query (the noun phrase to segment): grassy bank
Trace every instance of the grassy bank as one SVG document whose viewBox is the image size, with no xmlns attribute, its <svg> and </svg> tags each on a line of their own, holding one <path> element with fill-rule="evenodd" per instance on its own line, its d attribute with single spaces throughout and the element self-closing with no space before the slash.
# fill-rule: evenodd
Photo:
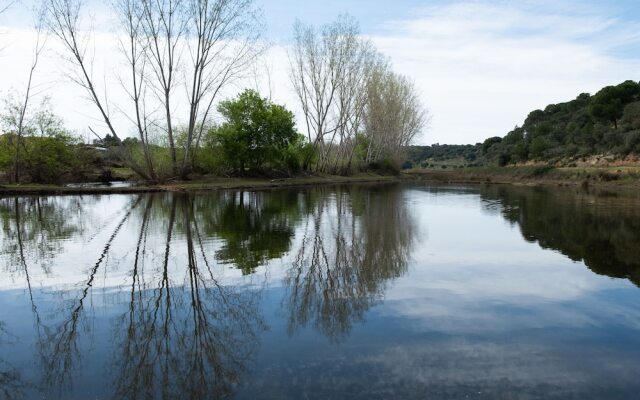
<svg viewBox="0 0 640 400">
<path fill-rule="evenodd" d="M 374 174 L 359 174 L 351 176 L 314 175 L 277 179 L 251 178 L 226 178 L 207 176 L 195 180 L 182 182 L 174 182 L 157 185 L 136 184 L 131 186 L 83 186 L 75 187 L 52 185 L 0 185 L 0 195 L 70 195 L 93 194 L 119 194 L 165 192 L 187 192 L 210 191 L 233 189 L 250 190 L 333 184 L 399 182 L 403 178 L 396 176 L 386 176 Z"/>
<path fill-rule="evenodd" d="M 616 189 L 640 189 L 640 166 L 628 167 L 564 167 L 536 166 L 519 166 L 517 167 L 479 167 L 450 170 L 409 170 L 404 173 L 405 178 L 423 181 L 450 183 L 479 183 L 510 184 L 534 186 L 543 185 L 594 187 Z"/>
</svg>

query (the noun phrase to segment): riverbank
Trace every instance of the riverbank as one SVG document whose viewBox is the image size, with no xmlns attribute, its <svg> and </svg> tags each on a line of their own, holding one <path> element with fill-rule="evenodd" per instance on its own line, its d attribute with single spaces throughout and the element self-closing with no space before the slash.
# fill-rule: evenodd
<svg viewBox="0 0 640 400">
<path fill-rule="evenodd" d="M 438 183 L 481 184 L 505 184 L 525 186 L 562 186 L 603 189 L 621 191 L 633 191 L 640 190 L 640 167 L 577 167 L 555 168 L 544 166 L 523 166 L 521 167 L 484 167 L 438 170 L 429 169 L 404 171 L 400 176 L 390 176 L 366 173 L 351 176 L 313 175 L 274 179 L 262 178 L 226 178 L 207 176 L 192 181 L 180 181 L 154 185 L 139 183 L 104 185 L 81 184 L 77 185 L 0 185 L 0 196 L 23 195 L 65 195 L 120 194 L 167 192 L 196 192 L 226 190 L 253 190 L 338 184 L 367 183 L 387 183 L 407 181 Z"/>
<path fill-rule="evenodd" d="M 442 183 L 493 184 L 504 184 L 534 186 L 571 186 L 587 188 L 591 187 L 596 188 L 616 190 L 640 190 L 640 167 L 567 167 L 533 166 L 520 166 L 518 167 L 481 167 L 441 170 L 410 170 L 403 173 L 404 179 Z"/>
<path fill-rule="evenodd" d="M 46 185 L 0 185 L 0 196 L 23 195 L 72 195 L 95 194 L 122 194 L 168 192 L 192 192 L 213 191 L 234 189 L 239 190 L 251 190 L 337 184 L 400 182 L 404 178 L 400 176 L 387 176 L 375 174 L 359 174 L 351 176 L 314 175 L 275 179 L 257 178 L 237 178 L 203 177 L 196 180 L 180 182 L 173 182 L 157 185 L 139 184 L 133 183 L 129 185 L 116 184 L 111 186 L 105 185 L 93 185 L 89 184 L 72 186 Z"/>
</svg>

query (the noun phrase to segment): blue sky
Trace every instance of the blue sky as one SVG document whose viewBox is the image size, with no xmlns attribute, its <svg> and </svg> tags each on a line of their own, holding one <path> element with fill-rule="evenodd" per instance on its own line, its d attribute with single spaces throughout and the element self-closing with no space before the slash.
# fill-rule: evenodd
<svg viewBox="0 0 640 400">
<path fill-rule="evenodd" d="M 273 98 L 297 112 L 300 120 L 299 109 L 288 78 L 287 49 L 295 19 L 318 25 L 332 21 L 340 14 L 347 13 L 360 20 L 363 35 L 371 38 L 381 51 L 390 57 L 396 70 L 414 79 L 433 118 L 430 126 L 417 143 L 476 143 L 490 136 L 502 136 L 525 119 L 529 112 L 552 103 L 571 100 L 584 91 L 593 93 L 604 86 L 618 83 L 628 79 L 640 80 L 640 1 L 549 0 L 499 1 L 336 0 L 314 1 L 280 0 L 255 0 L 262 5 L 266 27 L 266 38 L 273 44 L 265 60 L 272 72 Z M 30 60 L 29 29 L 31 25 L 28 12 L 16 10 L 0 17 L 0 60 L 4 65 L 0 80 L 0 93 L 20 90 L 18 78 Z M 48 62 L 52 67 L 39 71 L 39 80 L 46 82 L 59 112 L 72 127 L 80 132 L 86 129 L 95 112 L 88 104 L 80 104 L 78 91 L 56 76 L 64 67 L 53 43 Z M 91 7 L 102 42 L 107 43 L 107 37 L 115 31 L 105 1 L 91 0 Z M 106 44 L 96 52 L 109 61 L 112 49 Z M 107 71 L 117 70 L 117 66 L 104 64 Z"/>
</svg>

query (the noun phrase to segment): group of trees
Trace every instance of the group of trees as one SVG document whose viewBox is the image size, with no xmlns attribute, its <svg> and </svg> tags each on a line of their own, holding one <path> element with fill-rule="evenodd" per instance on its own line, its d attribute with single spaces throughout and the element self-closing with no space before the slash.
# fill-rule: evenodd
<svg viewBox="0 0 640 400">
<path fill-rule="evenodd" d="M 0 115 L 0 125 L 7 133 L 0 137 L 0 169 L 10 176 L 4 178 L 18 183 L 23 177 L 32 182 L 57 182 L 65 178 L 79 178 L 82 173 L 95 167 L 92 163 L 96 158 L 96 154 L 84 147 L 74 135 L 65 128 L 62 120 L 50 111 L 49 103 L 46 98 L 36 107 L 26 107 L 24 100 L 9 96 L 5 101 L 5 112 Z"/>
<path fill-rule="evenodd" d="M 371 42 L 361 37 L 357 22 L 346 15 L 320 29 L 296 23 L 293 47 L 290 52 L 291 78 L 302 109 L 307 136 L 298 133 L 292 112 L 249 89 L 233 100 L 219 102 L 221 94 L 231 84 L 255 72 L 252 68 L 265 49 L 261 36 L 263 23 L 253 0 L 115 0 L 111 9 L 119 27 L 116 33 L 120 58 L 115 60 L 119 87 L 107 83 L 105 77 L 94 76 L 96 47 L 88 21 L 86 0 L 44 0 L 36 16 L 37 37 L 31 69 L 26 77 L 26 90 L 8 104 L 4 112 L 5 154 L 13 145 L 12 164 L 4 154 L 0 168 L 17 183 L 24 175 L 28 180 L 45 181 L 49 178 L 27 173 L 31 166 L 27 147 L 37 141 L 30 125 L 34 98 L 34 73 L 48 37 L 56 41 L 69 65 L 68 78 L 82 89 L 95 108 L 99 123 L 88 128 L 97 138 L 95 143 L 107 147 L 112 156 L 133 170 L 140 178 L 152 182 L 188 177 L 192 173 L 251 173 L 265 170 L 290 173 L 302 169 L 332 173 L 344 173 L 385 163 L 400 164 L 402 151 L 424 127 L 429 118 L 410 79 L 393 72 L 388 60 L 377 51 Z M 67 131 L 61 128 L 47 138 L 67 147 L 75 145 Z M 126 94 L 126 105 L 113 94 L 116 90 Z M 224 121 L 220 124 L 215 122 L 220 115 Z"/>
<path fill-rule="evenodd" d="M 411 146 L 407 148 L 408 157 L 404 168 L 413 168 L 459 166 L 474 166 L 488 164 L 506 165 L 530 162 L 559 163 L 563 165 L 573 165 L 578 161 L 593 156 L 623 159 L 629 156 L 640 157 L 640 82 L 626 81 L 618 85 L 605 87 L 594 95 L 583 93 L 574 100 L 564 103 L 548 105 L 544 110 L 536 110 L 530 113 L 522 125 L 515 128 L 504 137 L 496 136 L 474 145 L 453 145 Z"/>
<path fill-rule="evenodd" d="M 318 28 L 297 23 L 295 27 L 295 40 L 291 56 L 291 79 L 303 111 L 309 141 L 316 151 L 317 158 L 313 164 L 313 169 L 324 172 L 339 173 L 389 160 L 398 161 L 403 149 L 422 131 L 428 121 L 428 115 L 421 103 L 415 87 L 409 79 L 393 71 L 388 60 L 380 53 L 370 41 L 360 36 L 357 21 L 343 15 L 335 22 Z M 304 166 L 310 166 L 313 160 L 307 159 Z"/>
<path fill-rule="evenodd" d="M 545 109 L 531 112 L 521 127 L 517 127 L 504 137 L 491 137 L 482 144 L 482 151 L 488 162 L 492 162 L 502 165 L 525 162 L 531 160 L 556 162 L 561 161 L 569 161 L 593 155 L 604 154 L 622 157 L 632 154 L 640 154 L 640 84 L 633 81 L 627 81 L 615 86 L 605 87 L 594 95 L 582 94 L 572 101 L 566 103 L 549 105 Z"/>
<path fill-rule="evenodd" d="M 122 26 L 120 48 L 123 62 L 129 67 L 129 78 L 120 79 L 130 101 L 129 106 L 110 104 L 109 97 L 99 91 L 96 79 L 91 75 L 92 63 L 88 34 L 83 28 L 83 0 L 47 0 L 46 5 L 46 21 L 50 30 L 64 46 L 75 71 L 74 80 L 83 88 L 98 110 L 107 132 L 119 143 L 119 154 L 138 175 L 149 181 L 157 181 L 169 176 L 184 178 L 192 170 L 195 154 L 205 133 L 210 126 L 215 103 L 221 90 L 232 81 L 242 76 L 261 52 L 259 15 L 252 0 L 216 0 L 210 1 L 188 0 L 117 0 L 112 10 Z M 136 150 L 123 145 L 122 132 L 116 132 L 110 110 L 118 108 L 124 111 L 137 135 L 140 144 Z M 168 165 L 163 165 L 153 153 L 158 146 L 168 149 Z"/>
<path fill-rule="evenodd" d="M 406 151 L 407 153 L 407 160 L 404 166 L 406 168 L 425 168 L 431 166 L 435 167 L 449 164 L 459 166 L 473 166 L 483 163 L 482 150 L 482 144 L 468 145 L 450 145 L 437 143 L 429 146 L 409 146 Z"/>
</svg>

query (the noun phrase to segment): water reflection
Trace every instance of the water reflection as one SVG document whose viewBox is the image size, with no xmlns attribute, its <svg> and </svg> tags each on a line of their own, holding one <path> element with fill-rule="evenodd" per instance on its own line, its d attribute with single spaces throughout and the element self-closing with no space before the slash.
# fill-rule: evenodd
<svg viewBox="0 0 640 400">
<path fill-rule="evenodd" d="M 309 196 L 293 191 L 263 193 L 249 192 L 226 193 L 216 196 L 199 197 L 196 202 L 199 213 L 196 219 L 202 220 L 204 233 L 209 236 L 217 237 L 225 243 L 214 255 L 219 262 L 231 265 L 239 269 L 245 274 L 254 273 L 258 267 L 265 265 L 269 260 L 282 257 L 289 251 L 297 222 L 300 219 Z"/>
<path fill-rule="evenodd" d="M 399 187 L 389 186 L 380 189 L 348 188 L 271 192 L 231 192 L 206 195 L 170 194 L 101 197 L 15 198 L 0 200 L 0 218 L 3 229 L 0 258 L 6 287 L 0 294 L 17 288 L 23 290 L 32 315 L 31 329 L 24 328 L 24 315 L 11 322 L 21 329 L 17 337 L 30 348 L 36 368 L 29 368 L 28 396 L 36 397 L 35 392 L 67 398 L 98 397 L 129 398 L 208 398 L 229 396 L 242 381 L 246 371 L 259 348 L 259 336 L 268 326 L 260 311 L 261 294 L 267 282 L 270 262 L 277 260 L 283 265 L 281 284 L 286 288 L 284 300 L 290 334 L 310 324 L 332 341 L 347 337 L 353 324 L 363 320 L 365 312 L 383 297 L 386 283 L 405 274 L 416 232 Z M 5 360 L 0 361 L 0 387 L 4 392 L 19 395 L 24 371 Z M 86 385 L 98 372 L 102 383 Z M 19 354 L 12 355 L 24 364 Z"/>
<path fill-rule="evenodd" d="M 633 197 L 604 196 L 600 194 L 583 191 L 563 190 L 544 188 L 527 188 L 492 186 L 487 186 L 480 190 L 486 209 L 498 210 L 506 220 L 518 225 L 524 238 L 530 242 L 537 242 L 542 248 L 557 250 L 574 261 L 581 261 L 595 273 L 612 277 L 628 279 L 640 287 L 640 220 L 637 216 L 640 200 Z"/>
<path fill-rule="evenodd" d="M 417 232 L 410 214 L 403 201 L 402 192 L 395 190 L 360 190 L 354 188 L 349 191 L 339 191 L 333 196 L 321 196 L 303 223 L 301 244 L 296 252 L 292 267 L 288 272 L 285 280 L 288 291 L 285 302 L 289 313 L 289 333 L 311 322 L 321 332 L 333 340 L 338 340 L 348 335 L 353 324 L 363 320 L 365 312 L 383 297 L 385 286 L 391 279 L 400 277 L 406 272 L 407 264 Z"/>
<path fill-rule="evenodd" d="M 624 281 L 603 279 L 558 254 L 525 243 L 521 237 L 583 263 L 594 272 L 639 283 L 640 222 L 636 200 L 599 197 L 589 193 L 512 187 L 432 188 L 387 185 L 335 187 L 266 192 L 243 192 L 0 199 L 0 308 L 0 398 L 148 398 L 291 397 L 343 397 L 354 391 L 373 397 L 421 397 L 428 392 L 437 397 L 459 398 L 482 391 L 496 398 L 515 388 L 532 397 L 545 391 L 550 381 L 560 394 L 589 393 L 593 376 L 606 376 L 609 385 L 601 393 L 626 393 L 636 387 L 632 383 L 638 320 L 636 288 Z M 626 372 L 596 369 L 604 363 L 621 365 Z M 514 233 L 505 220 L 522 231 Z"/>
<path fill-rule="evenodd" d="M 21 377 L 20 371 L 11 364 L 0 357 L 0 394 L 3 399 L 13 399 L 22 398 L 24 395 L 24 390 L 26 386 Z M 0 321 L 0 354 L 2 354 L 10 348 L 12 337 L 6 330 L 4 322 Z"/>
<path fill-rule="evenodd" d="M 10 257 L 3 266 L 7 272 L 12 273 L 19 271 L 24 272 L 24 253 L 26 245 L 39 266 L 46 273 L 50 273 L 50 263 L 53 257 L 63 250 L 62 240 L 81 233 L 87 216 L 83 214 L 84 207 L 92 203 L 90 197 L 57 198 L 53 197 L 30 197 L 26 198 L 0 198 L 0 220 L 3 238 L 11 238 L 15 240 L 2 240 L 1 254 Z"/>
</svg>

